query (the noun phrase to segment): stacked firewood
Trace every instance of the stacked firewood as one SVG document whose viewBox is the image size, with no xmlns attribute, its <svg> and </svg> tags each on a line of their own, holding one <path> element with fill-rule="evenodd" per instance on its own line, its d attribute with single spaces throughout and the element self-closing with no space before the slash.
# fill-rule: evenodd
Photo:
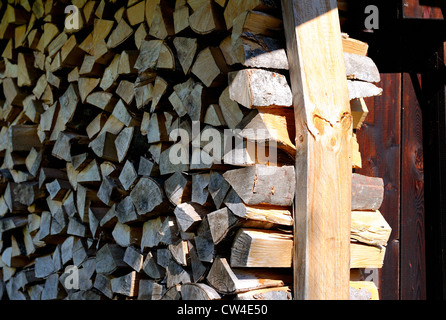
<svg viewBox="0 0 446 320">
<path fill-rule="evenodd" d="M 53 0 L 11 1 L 1 5 L 0 39 L 2 54 L 0 79 L 2 88 L 0 116 L 1 185 L 0 210 L 0 297 L 12 299 L 267 299 L 291 299 L 293 231 L 292 209 L 295 185 L 294 158 L 294 116 L 279 1 L 209 0 L 84 0 L 72 1 L 71 13 L 64 14 L 66 3 Z M 369 201 L 374 184 L 357 180 L 365 193 L 358 192 L 357 201 Z M 351 39 L 344 38 L 344 46 L 351 44 Z M 379 203 L 380 189 L 375 194 Z"/>
</svg>

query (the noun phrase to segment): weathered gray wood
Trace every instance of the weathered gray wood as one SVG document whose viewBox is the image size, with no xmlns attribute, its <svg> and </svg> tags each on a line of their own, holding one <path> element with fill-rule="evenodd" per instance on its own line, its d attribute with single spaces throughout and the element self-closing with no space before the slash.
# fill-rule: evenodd
<svg viewBox="0 0 446 320">
<path fill-rule="evenodd" d="M 225 172 L 223 175 L 226 180 L 237 193 L 244 202 L 249 205 L 268 204 L 282 206 L 289 206 L 293 205 L 295 185 L 295 172 L 293 166 L 276 167 L 260 165 L 234 170 Z"/>
<path fill-rule="evenodd" d="M 125 249 L 115 244 L 106 244 L 98 250 L 96 257 L 96 272 L 99 274 L 110 275 L 119 268 L 122 268 L 127 266 L 123 259 L 125 253 Z"/>
<path fill-rule="evenodd" d="M 269 287 L 282 287 L 291 281 L 292 281 L 292 276 L 278 272 L 274 272 L 267 269 L 255 269 L 251 270 L 231 268 L 228 262 L 225 258 L 216 258 L 212 266 L 206 279 L 209 284 L 221 294 L 236 294 Z"/>
<path fill-rule="evenodd" d="M 356 54 L 348 53 L 344 52 L 344 56 L 347 76 L 347 78 L 369 82 L 379 83 L 381 79 L 379 70 L 374 62 L 370 57 Z"/>
<path fill-rule="evenodd" d="M 152 280 L 148 280 L 142 279 L 139 283 L 138 300 L 161 300 L 166 291 L 166 287 L 163 285 L 156 282 Z"/>
<path fill-rule="evenodd" d="M 137 273 L 134 271 L 130 273 L 120 277 L 114 278 L 110 280 L 112 292 L 129 297 L 134 297 L 138 295 L 139 278 Z"/>
<path fill-rule="evenodd" d="M 247 108 L 266 107 L 272 106 L 291 107 L 292 105 L 292 97 L 291 90 L 286 79 L 283 75 L 269 71 L 258 69 L 243 69 L 243 70 L 229 73 L 229 91 L 231 99 L 239 103 Z"/>
<path fill-rule="evenodd" d="M 151 216 L 155 216 L 167 210 L 169 206 L 161 185 L 151 178 L 143 177 L 138 182 L 133 189 L 130 194 L 133 203 L 139 215 Z"/>
<path fill-rule="evenodd" d="M 187 284 L 183 284 L 181 287 L 182 299 L 187 301 L 188 300 L 201 300 L 199 301 L 206 300 L 220 300 L 221 298 L 220 294 L 214 289 L 208 285 L 201 283 L 189 283 Z"/>
<path fill-rule="evenodd" d="M 179 227 L 182 232 L 189 232 L 195 229 L 202 220 L 205 215 L 209 213 L 209 210 L 200 205 L 196 203 L 190 202 L 186 202 L 188 203 L 183 203 L 177 206 L 174 211 L 175 216 Z"/>
<path fill-rule="evenodd" d="M 347 81 L 348 85 L 349 99 L 351 100 L 359 98 L 363 98 L 377 96 L 381 95 L 383 91 L 382 89 L 371 83 L 362 81 L 349 80 Z"/>
<path fill-rule="evenodd" d="M 191 178 L 180 172 L 176 172 L 166 180 L 164 184 L 164 190 L 170 202 L 174 205 L 178 205 L 182 203 L 191 201 L 191 191 L 192 187 Z"/>
<path fill-rule="evenodd" d="M 129 246 L 126 250 L 124 256 L 123 261 L 133 268 L 136 272 L 140 272 L 143 266 L 144 256 L 133 247 Z"/>
<path fill-rule="evenodd" d="M 147 275 L 153 279 L 162 279 L 165 275 L 165 269 L 157 263 L 156 255 L 155 257 L 152 253 L 153 252 L 148 252 L 143 263 L 142 267 L 142 271 L 144 271 Z"/>
<path fill-rule="evenodd" d="M 291 212 L 289 207 L 267 206 L 249 206 L 245 204 L 232 188 L 228 193 L 224 200 L 224 204 L 230 209 L 233 214 L 241 218 L 267 222 L 280 224 L 289 226 L 293 224 L 293 220 Z"/>
</svg>

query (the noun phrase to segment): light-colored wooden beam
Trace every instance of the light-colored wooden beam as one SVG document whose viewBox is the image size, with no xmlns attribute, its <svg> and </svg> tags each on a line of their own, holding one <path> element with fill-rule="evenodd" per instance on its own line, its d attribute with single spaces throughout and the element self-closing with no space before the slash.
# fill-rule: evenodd
<svg viewBox="0 0 446 320">
<path fill-rule="evenodd" d="M 349 299 L 351 179 L 352 163 L 351 159 L 352 119 L 350 108 L 339 18 L 335 0 L 282 0 L 282 6 L 290 69 L 296 124 L 296 184 L 294 265 L 294 299 L 329 300 Z"/>
</svg>

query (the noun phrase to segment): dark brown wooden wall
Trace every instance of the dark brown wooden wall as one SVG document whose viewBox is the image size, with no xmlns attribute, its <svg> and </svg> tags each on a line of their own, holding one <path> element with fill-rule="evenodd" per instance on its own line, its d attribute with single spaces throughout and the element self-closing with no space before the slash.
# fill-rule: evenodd
<svg viewBox="0 0 446 320">
<path fill-rule="evenodd" d="M 393 229 L 387 249 L 383 268 L 380 272 L 380 292 L 382 300 L 411 299 L 426 299 L 425 233 L 424 218 L 424 182 L 423 159 L 423 122 L 421 110 L 410 75 L 406 73 L 390 73 L 382 75 L 382 81 L 378 85 L 383 88 L 383 95 L 365 100 L 370 112 L 362 129 L 357 132 L 364 167 L 357 171 L 362 174 L 384 178 L 385 194 L 383 205 L 380 210 Z"/>
</svg>

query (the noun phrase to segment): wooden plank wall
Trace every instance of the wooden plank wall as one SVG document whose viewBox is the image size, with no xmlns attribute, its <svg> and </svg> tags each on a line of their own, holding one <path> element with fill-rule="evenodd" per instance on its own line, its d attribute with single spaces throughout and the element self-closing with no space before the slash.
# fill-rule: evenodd
<svg viewBox="0 0 446 320">
<path fill-rule="evenodd" d="M 383 80 L 377 85 L 382 87 L 384 92 L 382 96 L 367 99 L 366 102 L 369 107 L 369 114 L 362 129 L 357 134 L 363 165 L 357 172 L 365 175 L 378 176 L 384 178 L 385 190 L 384 201 L 380 211 L 393 229 L 388 245 L 383 269 L 379 271 L 379 287 L 382 300 L 410 300 L 426 298 L 426 286 L 424 206 L 423 142 L 423 130 L 422 113 L 410 75 L 406 73 L 386 73 L 381 75 Z"/>
</svg>

